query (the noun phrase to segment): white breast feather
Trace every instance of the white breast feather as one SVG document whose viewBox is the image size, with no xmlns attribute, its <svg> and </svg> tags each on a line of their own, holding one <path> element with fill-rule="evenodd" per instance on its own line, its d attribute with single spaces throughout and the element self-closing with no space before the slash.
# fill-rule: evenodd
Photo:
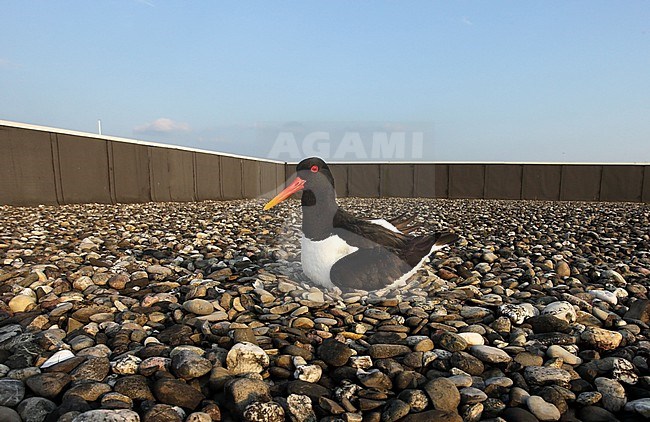
<svg viewBox="0 0 650 422">
<path fill-rule="evenodd" d="M 303 236 L 301 240 L 301 260 L 304 273 L 315 283 L 319 285 L 330 289 L 335 287 L 331 281 L 330 276 L 330 271 L 333 265 L 340 259 L 358 250 L 357 247 L 351 246 L 338 236 L 331 236 L 326 239 L 318 241 L 313 241 Z"/>
</svg>

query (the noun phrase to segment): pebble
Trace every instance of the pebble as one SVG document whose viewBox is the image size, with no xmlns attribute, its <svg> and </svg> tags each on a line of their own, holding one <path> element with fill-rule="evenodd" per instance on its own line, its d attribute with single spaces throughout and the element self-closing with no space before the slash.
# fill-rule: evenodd
<svg viewBox="0 0 650 422">
<path fill-rule="evenodd" d="M 575 310 L 572 304 L 566 301 L 557 301 L 549 304 L 541 311 L 542 315 L 550 315 L 563 320 L 569 323 L 574 323 L 577 319 L 577 315 Z"/>
<path fill-rule="evenodd" d="M 527 405 L 532 414 L 536 417 L 541 421 L 555 421 L 559 420 L 561 416 L 560 412 L 556 406 L 551 403 L 546 402 L 541 396 L 531 395 L 527 401 Z"/>
<path fill-rule="evenodd" d="M 55 353 L 41 364 L 40 368 L 43 369 L 48 368 L 54 365 L 75 357 L 74 353 L 68 350 L 60 350 Z"/>
<path fill-rule="evenodd" d="M 272 402 L 255 402 L 247 406 L 243 414 L 244 420 L 251 422 L 285 422 L 285 413 L 283 408 L 277 403 L 270 401 Z"/>
<path fill-rule="evenodd" d="M 598 349 L 605 350 L 612 350 L 617 348 L 620 344 L 623 338 L 622 334 L 618 332 L 605 329 L 598 327 L 587 327 L 580 336 L 581 340 Z"/>
<path fill-rule="evenodd" d="M 183 351 L 173 356 L 171 363 L 171 370 L 179 378 L 187 380 L 200 377 L 206 374 L 212 370 L 212 363 L 207 359 L 191 351 Z M 236 372 L 236 370 L 229 368 L 231 371 Z M 237 364 L 241 365 L 240 360 Z"/>
<path fill-rule="evenodd" d="M 186 422 L 212 422 L 213 419 L 212 419 L 211 415 L 205 412 L 194 412 L 187 416 Z"/>
<path fill-rule="evenodd" d="M 524 409 L 517 407 L 507 408 L 500 416 L 506 421 L 509 422 L 538 422 L 537 417 L 530 412 Z"/>
<path fill-rule="evenodd" d="M 595 384 L 598 391 L 602 396 L 602 401 L 604 408 L 611 412 L 618 412 L 626 404 L 627 400 L 625 389 L 618 381 L 606 378 L 600 377 L 595 379 Z"/>
<path fill-rule="evenodd" d="M 76 383 L 63 394 L 67 397 L 75 396 L 89 402 L 96 401 L 101 396 L 111 391 L 111 387 L 107 384 L 99 382 L 91 381 L 86 381 L 84 382 Z"/>
<path fill-rule="evenodd" d="M 87 380 L 102 381 L 108 374 L 110 370 L 110 363 L 108 358 L 102 357 L 91 356 L 74 368 L 70 373 L 74 381 L 79 380 Z"/>
<path fill-rule="evenodd" d="M 348 359 L 350 359 L 350 366 L 354 368 L 361 369 L 367 369 L 373 366 L 373 362 L 371 357 L 369 356 L 352 356 Z"/>
<path fill-rule="evenodd" d="M 430 381 L 423 386 L 423 388 L 427 394 L 431 403 L 436 410 L 455 412 L 456 411 L 461 399 L 460 393 L 453 382 L 445 378 L 437 378 L 437 379 Z"/>
<path fill-rule="evenodd" d="M 451 355 L 450 362 L 454 367 L 459 369 L 465 372 L 470 375 L 474 375 L 478 376 L 482 374 L 485 369 L 485 366 L 481 360 L 468 353 L 462 351 L 460 352 L 456 352 Z"/>
<path fill-rule="evenodd" d="M 205 397 L 200 391 L 189 385 L 179 380 L 162 378 L 155 382 L 152 389 L 155 398 L 162 403 L 194 410 Z"/>
<path fill-rule="evenodd" d="M 546 356 L 553 358 L 560 358 L 566 363 L 570 365 L 578 365 L 582 363 L 582 359 L 567 350 L 561 346 L 555 345 L 550 345 L 546 352 Z"/>
<path fill-rule="evenodd" d="M 595 404 L 599 402 L 602 398 L 602 394 L 596 391 L 590 391 L 586 392 L 583 392 L 578 395 L 575 402 L 582 406 L 590 406 Z"/>
<path fill-rule="evenodd" d="M 113 387 L 114 391 L 124 395 L 134 400 L 153 400 L 155 399 L 145 376 L 141 375 L 133 375 L 119 378 Z"/>
<path fill-rule="evenodd" d="M 263 349 L 254 344 L 246 342 L 242 342 L 236 344 L 231 348 L 226 357 L 226 366 L 228 370 L 235 374 L 250 373 L 259 373 L 269 365 L 269 357 Z"/>
<path fill-rule="evenodd" d="M 485 341 L 482 335 L 478 333 L 472 332 L 462 332 L 457 334 L 464 339 L 468 346 L 472 346 L 483 345 L 485 344 Z"/>
<path fill-rule="evenodd" d="M 408 346 L 395 344 L 374 344 L 369 347 L 368 352 L 371 358 L 375 359 L 390 358 L 404 355 L 412 351 Z"/>
<path fill-rule="evenodd" d="M 564 369 L 547 366 L 527 366 L 524 370 L 524 378 L 530 383 L 540 385 L 555 383 L 568 383 L 571 379 L 571 374 Z"/>
<path fill-rule="evenodd" d="M 549 333 L 566 333 L 570 332 L 571 328 L 571 324 L 566 321 L 566 320 L 555 317 L 556 316 L 545 314 L 547 315 L 541 315 L 527 319 L 526 323 L 531 325 L 534 332 L 538 334 Z"/>
<path fill-rule="evenodd" d="M 138 370 L 139 366 L 142 361 L 139 357 L 132 355 L 126 355 L 110 363 L 113 373 L 124 375 L 136 374 Z"/>
<path fill-rule="evenodd" d="M 633 400 L 626 403 L 624 409 L 630 412 L 635 412 L 646 418 L 650 418 L 650 398 L 642 398 L 640 399 Z"/>
<path fill-rule="evenodd" d="M 164 404 L 155 404 L 147 410 L 143 418 L 143 422 L 152 422 L 156 421 L 173 422 L 182 422 L 184 417 L 184 413 L 181 409 L 177 407 Z"/>
<path fill-rule="evenodd" d="M 513 323 L 518 325 L 523 323 L 527 318 L 533 317 L 539 315 L 539 311 L 534 305 L 527 303 L 522 304 L 511 304 L 501 305 L 499 308 L 499 313 L 509 318 Z"/>
<path fill-rule="evenodd" d="M 4 422 L 23 422 L 20 415 L 13 409 L 9 407 L 1 406 L 0 407 L 0 419 Z"/>
<path fill-rule="evenodd" d="M 23 421 L 30 422 L 44 421 L 48 415 L 54 411 L 58 406 L 51 400 L 41 397 L 31 397 L 23 400 L 16 408 Z"/>
<path fill-rule="evenodd" d="M 453 352 L 460 351 L 467 349 L 468 343 L 465 338 L 455 333 L 449 332 L 443 332 L 436 336 L 436 343 L 441 347 L 446 350 Z"/>
<path fill-rule="evenodd" d="M 22 400 L 25 395 L 25 387 L 22 381 L 18 380 L 10 379 L 0 379 L 0 406 L 7 406 L 12 407 L 17 405 Z"/>
<path fill-rule="evenodd" d="M 12 312 L 25 312 L 32 309 L 36 306 L 36 300 L 34 297 L 23 295 L 17 295 L 10 300 L 8 305 Z"/>
<path fill-rule="evenodd" d="M 317 365 L 301 365 L 296 367 L 294 374 L 294 378 L 302 380 L 308 382 L 314 383 L 319 381 L 322 375 L 322 368 Z"/>
<path fill-rule="evenodd" d="M 312 402 L 309 397 L 304 395 L 290 394 L 287 398 L 287 412 L 290 419 L 295 421 L 314 422 L 317 420 L 312 406 Z"/>
<path fill-rule="evenodd" d="M 650 323 L 650 299 L 643 299 L 641 300 L 636 300 L 631 303 L 626 313 L 625 312 L 624 318 L 636 320 L 640 321 L 647 324 Z"/>
<path fill-rule="evenodd" d="M 203 299 L 192 299 L 183 303 L 183 308 L 189 312 L 199 315 L 209 315 L 213 313 L 215 309 L 211 302 Z"/>
<path fill-rule="evenodd" d="M 226 396 L 240 415 L 242 414 L 250 404 L 257 402 L 265 402 L 270 401 L 271 397 L 270 392 L 270 388 L 268 384 L 261 380 L 244 378 L 238 378 L 228 382 L 225 386 Z M 305 383 L 311 385 L 313 384 L 307 383 Z"/>
<path fill-rule="evenodd" d="M 429 403 L 427 396 L 424 391 L 417 389 L 405 389 L 400 392 L 398 398 L 408 404 L 411 412 L 420 412 L 426 409 Z"/>
<path fill-rule="evenodd" d="M 429 410 L 423 412 L 410 414 L 401 420 L 400 422 L 416 422 L 425 421 L 448 422 L 463 422 L 462 418 L 459 414 L 455 412 L 451 412 L 436 410 Z"/>
<path fill-rule="evenodd" d="M 383 410 L 381 414 L 381 422 L 394 422 L 399 420 L 405 417 L 409 413 L 410 409 L 410 405 L 407 403 L 399 399 L 393 399 L 387 403 Z"/>
<path fill-rule="evenodd" d="M 581 422 L 620 422 L 620 420 L 612 413 L 605 409 L 601 407 L 595 406 L 587 406 L 578 409 L 576 417 L 577 416 Z"/>
<path fill-rule="evenodd" d="M 505 351 L 495 347 L 484 345 L 478 345 L 476 346 L 471 346 L 470 349 L 471 354 L 480 359 L 481 361 L 492 364 L 505 363 L 509 362 L 513 359 Z"/>
<path fill-rule="evenodd" d="M 559 261 L 558 261 L 555 267 L 556 274 L 560 277 L 569 277 L 571 274 L 571 269 L 569 265 L 566 261 L 562 260 L 561 260 Z"/>
<path fill-rule="evenodd" d="M 72 422 L 139 422 L 140 418 L 138 414 L 131 410 L 122 409 L 114 410 L 99 409 L 97 410 L 91 410 L 80 414 L 73 419 Z"/>
<path fill-rule="evenodd" d="M 334 339 L 325 339 L 319 347 L 318 350 L 318 356 L 327 364 L 331 366 L 338 367 L 345 365 L 354 352 L 344 344 Z"/>
<path fill-rule="evenodd" d="M 488 396 L 484 392 L 477 388 L 473 387 L 468 387 L 460 389 L 461 402 L 464 404 L 473 404 L 482 402 L 487 400 Z"/>
<path fill-rule="evenodd" d="M 615 293 L 605 290 L 588 290 L 587 292 L 595 298 L 614 306 L 618 304 L 618 298 Z"/>
<path fill-rule="evenodd" d="M 71 381 L 70 375 L 62 372 L 55 372 L 51 373 L 47 373 L 35 375 L 26 379 L 25 383 L 30 390 L 37 395 L 45 398 L 52 399 L 59 395 L 59 394 Z"/>
</svg>

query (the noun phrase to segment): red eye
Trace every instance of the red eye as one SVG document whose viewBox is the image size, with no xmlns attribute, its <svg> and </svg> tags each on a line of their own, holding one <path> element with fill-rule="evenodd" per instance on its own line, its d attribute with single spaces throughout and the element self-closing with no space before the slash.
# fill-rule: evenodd
<svg viewBox="0 0 650 422">
<path fill-rule="evenodd" d="M 319 169 L 317 165 L 313 165 L 311 168 L 311 172 L 316 173 L 320 170 Z"/>
</svg>

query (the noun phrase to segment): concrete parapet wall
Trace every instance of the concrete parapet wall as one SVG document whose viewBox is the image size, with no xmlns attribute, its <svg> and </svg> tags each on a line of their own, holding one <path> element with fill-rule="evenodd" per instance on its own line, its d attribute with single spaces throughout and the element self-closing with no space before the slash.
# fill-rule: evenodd
<svg viewBox="0 0 650 422">
<path fill-rule="evenodd" d="M 0 121 L 0 204 L 23 205 L 85 203 L 126 203 L 156 201 L 196 201 L 218 199 L 270 198 L 279 192 L 293 176 L 295 164 L 253 158 L 193 149 Z M 413 163 L 365 163 L 334 163 L 330 165 L 339 197 L 417 197 L 434 198 L 611 201 L 650 202 L 650 163 L 612 164 L 522 163 L 457 163 L 453 162 Z"/>
<path fill-rule="evenodd" d="M 36 127 L 14 126 L 0 122 L 0 204 L 21 205 L 88 203 L 130 203 L 156 201 L 191 201 L 215 199 L 269 198 L 275 195 L 284 182 L 285 163 L 221 154 L 178 147 Z"/>
</svg>

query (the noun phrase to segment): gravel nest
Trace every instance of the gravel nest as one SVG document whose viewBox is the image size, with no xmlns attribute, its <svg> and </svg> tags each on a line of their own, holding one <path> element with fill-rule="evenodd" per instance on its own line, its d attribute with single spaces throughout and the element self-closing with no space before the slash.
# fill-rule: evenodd
<svg viewBox="0 0 650 422">
<path fill-rule="evenodd" d="M 452 248 L 436 253 L 407 286 L 384 297 L 358 292 L 323 291 L 308 284 L 299 266 L 300 211 L 295 200 L 264 213 L 261 200 L 120 205 L 92 204 L 28 208 L 0 206 L 0 421 L 432 421 L 643 421 L 650 417 L 650 301 L 647 294 L 650 283 L 650 208 L 647 204 L 559 202 L 348 198 L 339 202 L 359 216 L 388 217 L 413 212 L 422 232 L 452 229 L 462 237 Z"/>
</svg>

